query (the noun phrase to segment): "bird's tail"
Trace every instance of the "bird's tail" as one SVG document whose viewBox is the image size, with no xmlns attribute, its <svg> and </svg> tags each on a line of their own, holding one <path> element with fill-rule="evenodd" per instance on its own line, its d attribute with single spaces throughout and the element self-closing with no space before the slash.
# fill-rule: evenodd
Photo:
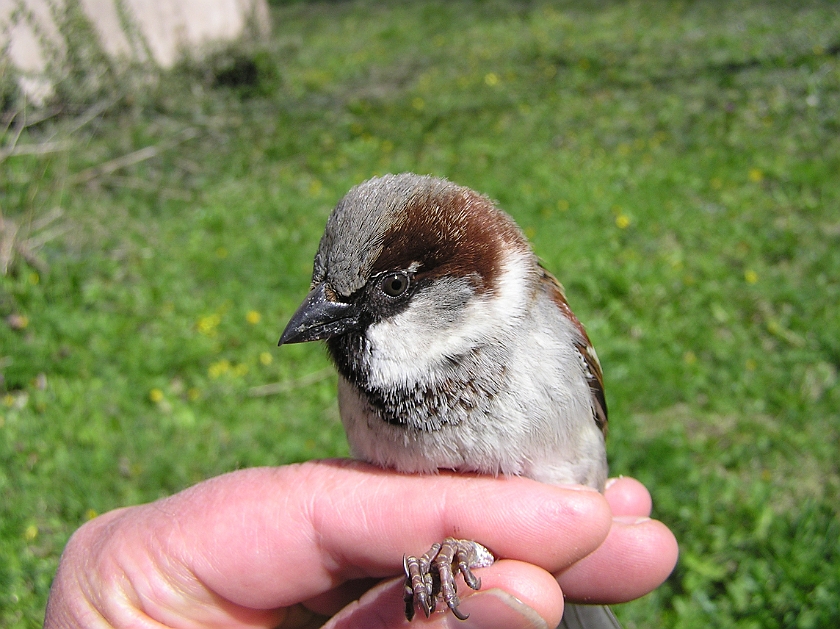
<svg viewBox="0 0 840 629">
<path fill-rule="evenodd" d="M 558 629 L 622 629 L 620 624 L 608 606 L 598 606 L 566 604 L 563 617 Z"/>
</svg>

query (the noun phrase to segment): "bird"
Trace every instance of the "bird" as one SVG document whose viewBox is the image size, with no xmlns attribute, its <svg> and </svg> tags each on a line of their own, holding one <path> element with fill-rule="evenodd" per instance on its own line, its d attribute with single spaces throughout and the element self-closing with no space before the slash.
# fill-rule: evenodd
<svg viewBox="0 0 840 629">
<path fill-rule="evenodd" d="M 356 185 L 338 202 L 329 217 L 314 260 L 310 291 L 283 330 L 278 345 L 323 340 L 338 373 L 338 405 L 351 453 L 356 458 L 405 473 L 429 474 L 444 470 L 502 476 L 525 476 L 549 484 L 579 483 L 604 492 L 608 469 L 605 444 L 608 420 L 601 364 L 584 328 L 570 308 L 562 285 L 543 267 L 517 223 L 487 196 L 443 178 L 402 172 L 375 177 Z M 494 555 L 477 541 L 446 538 L 422 555 L 405 555 L 405 615 L 410 621 L 418 608 L 428 617 L 440 599 L 462 620 L 455 577 L 459 572 L 468 586 L 478 590 L 480 582 L 471 569 L 492 563 Z M 567 605 L 561 627 L 621 628 L 608 607 Z"/>
</svg>

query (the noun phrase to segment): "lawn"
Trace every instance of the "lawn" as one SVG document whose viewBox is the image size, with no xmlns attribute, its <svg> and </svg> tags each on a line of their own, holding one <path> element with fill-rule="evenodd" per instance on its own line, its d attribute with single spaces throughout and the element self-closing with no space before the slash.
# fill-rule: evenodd
<svg viewBox="0 0 840 629">
<path fill-rule="evenodd" d="M 675 531 L 682 547 L 679 565 L 667 583 L 649 597 L 615 608 L 625 627 L 840 627 L 840 78 L 840 8 L 835 1 L 579 2 L 366 2 L 276 3 L 272 39 L 181 67 L 151 87 L 103 71 L 92 85 L 71 72 L 59 86 L 63 107 L 40 112 L 22 108 L 5 84 L 0 158 L 0 212 L 18 226 L 18 248 L 0 280 L 0 626 L 39 627 L 56 562 L 69 535 L 89 518 L 113 508 L 155 499 L 227 470 L 348 454 L 335 401 L 335 379 L 323 349 L 313 344 L 276 348 L 279 333 L 307 289 L 313 256 L 329 210 L 351 186 L 373 175 L 407 170 L 443 176 L 491 195 L 521 224 L 545 264 L 565 285 L 571 304 L 588 329 L 604 367 L 610 415 L 609 449 L 612 473 L 633 475 L 649 485 L 656 515 Z M 79 55 L 89 66 L 105 62 Z"/>
</svg>

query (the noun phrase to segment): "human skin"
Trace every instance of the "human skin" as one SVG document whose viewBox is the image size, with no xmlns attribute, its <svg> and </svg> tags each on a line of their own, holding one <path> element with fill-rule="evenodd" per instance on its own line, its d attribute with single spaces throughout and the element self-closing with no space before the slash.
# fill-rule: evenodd
<svg viewBox="0 0 840 629">
<path fill-rule="evenodd" d="M 412 624 L 460 627 L 555 627 L 563 613 L 564 595 L 574 602 L 615 603 L 634 599 L 656 588 L 670 573 L 677 559 L 677 543 L 663 523 L 650 519 L 651 500 L 646 488 L 630 477 L 611 480 L 604 495 L 581 486 L 548 486 L 525 478 L 493 478 L 458 474 L 404 475 L 350 460 L 328 460 L 281 467 L 245 469 L 208 480 L 170 497 L 147 504 L 115 510 L 86 523 L 70 539 L 61 560 L 46 610 L 45 629 L 125 627 L 136 629 L 171 627 L 290 628 L 323 626 L 379 628 L 406 626 L 402 601 L 402 554 L 420 552 L 447 536 L 478 540 L 500 558 L 492 566 L 475 570 L 483 584 L 478 592 L 461 587 L 462 610 L 471 616 L 464 623 L 448 613 L 433 613 L 429 620 L 421 617 Z"/>
</svg>

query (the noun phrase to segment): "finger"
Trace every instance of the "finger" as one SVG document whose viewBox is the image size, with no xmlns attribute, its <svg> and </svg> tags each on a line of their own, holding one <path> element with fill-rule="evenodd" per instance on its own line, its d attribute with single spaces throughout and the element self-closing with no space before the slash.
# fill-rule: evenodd
<svg viewBox="0 0 840 629">
<path fill-rule="evenodd" d="M 610 530 L 611 512 L 605 499 L 595 491 L 548 486 L 525 479 L 498 479 L 460 475 L 419 476 L 394 474 L 355 461 L 322 461 L 293 466 L 244 470 L 212 479 L 161 501 L 106 514 L 82 527 L 68 545 L 67 554 L 77 556 L 56 577 L 54 610 L 64 601 L 85 600 L 79 615 L 106 616 L 117 626 L 158 622 L 170 626 L 222 625 L 259 627 L 282 624 L 296 604 L 318 596 L 324 605 L 330 591 L 349 580 L 400 574 L 404 552 L 423 553 L 434 542 L 448 536 L 479 540 L 500 557 L 516 558 L 556 572 L 587 555 L 600 545 Z"/>
<path fill-rule="evenodd" d="M 306 600 L 302 601 L 306 608 L 326 617 L 330 617 L 346 606 L 360 598 L 382 582 L 382 578 L 362 578 L 347 581 L 328 591 Z"/>
<path fill-rule="evenodd" d="M 671 531 L 661 522 L 643 517 L 627 516 L 616 516 L 609 534 L 603 545 L 590 555 L 563 572 L 557 579 L 570 601 L 590 603 L 615 603 L 629 601 L 644 595 L 658 587 L 672 572 L 678 558 L 678 545 Z"/>
<path fill-rule="evenodd" d="M 421 613 L 409 624 L 403 613 L 402 594 L 404 579 L 387 580 L 343 609 L 326 625 L 324 629 L 380 629 L 409 626 L 431 628 L 471 629 L 479 627 L 483 629 L 523 629 L 556 627 L 562 617 L 563 609 L 563 595 L 553 575 L 531 564 L 510 560 L 500 560 L 490 567 L 476 570 L 482 581 L 481 591 L 474 591 L 462 586 L 459 590 L 461 601 L 459 609 L 470 616 L 466 621 L 457 620 L 442 604 L 427 620 Z"/>
<path fill-rule="evenodd" d="M 624 515 L 649 517 L 652 509 L 652 500 L 650 494 L 645 486 L 635 479 L 624 476 L 607 480 L 605 496 L 610 506 L 614 516 Z"/>
<path fill-rule="evenodd" d="M 478 540 L 498 556 L 516 558 L 557 571 L 595 550 L 606 537 L 612 519 L 608 504 L 598 492 L 546 486 L 523 478 L 498 479 L 460 475 L 417 476 L 396 474 L 354 461 L 322 461 L 281 468 L 250 469 L 222 476 L 164 501 L 163 507 L 179 514 L 179 532 L 198 558 L 193 567 L 200 580 L 214 592 L 248 607 L 266 608 L 283 606 L 327 592 L 348 579 L 401 574 L 403 554 L 424 553 L 432 543 L 449 536 Z"/>
<path fill-rule="evenodd" d="M 173 554 L 172 533 L 159 525 L 165 521 L 177 529 L 178 521 L 175 512 L 158 513 L 158 518 L 150 517 L 155 511 L 155 504 L 112 511 L 90 521 L 73 534 L 64 550 L 50 592 L 44 623 L 44 628 L 132 627 L 139 629 L 158 629 L 162 627 L 239 626 L 252 628 L 277 626 L 289 615 L 285 609 L 247 609 L 213 595 L 184 567 L 184 556 L 189 554 L 188 548 L 179 547 L 177 554 Z"/>
</svg>

